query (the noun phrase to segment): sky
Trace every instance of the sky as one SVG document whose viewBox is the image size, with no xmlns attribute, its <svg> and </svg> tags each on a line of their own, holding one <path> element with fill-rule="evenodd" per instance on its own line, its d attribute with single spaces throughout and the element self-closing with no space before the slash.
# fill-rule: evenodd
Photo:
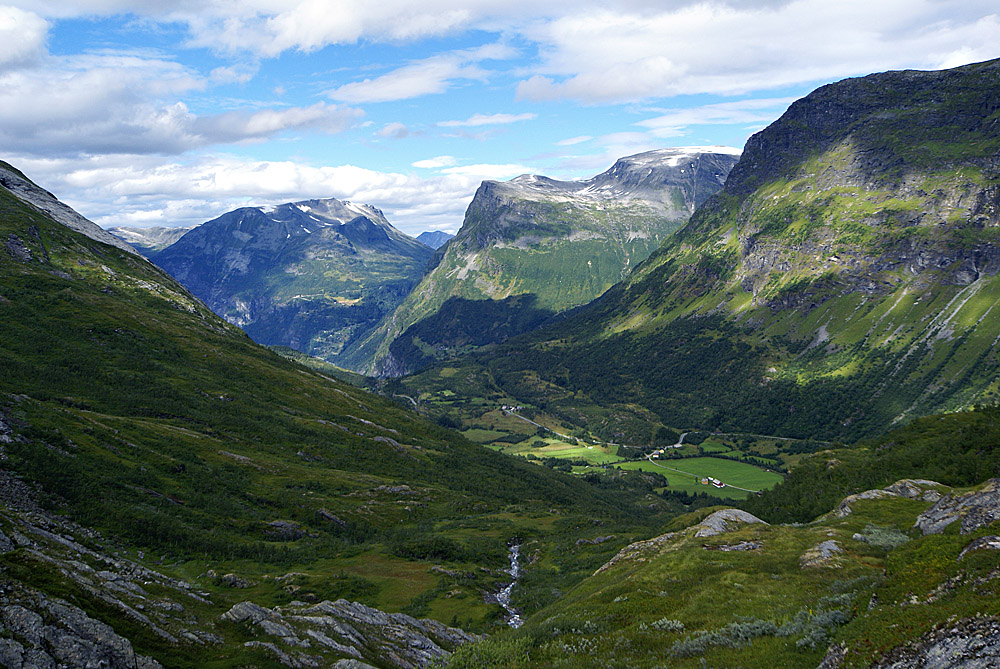
<svg viewBox="0 0 1000 669">
<path fill-rule="evenodd" d="M 741 148 L 748 137 L 780 116 L 791 102 L 827 82 L 892 69 L 940 69 L 1000 57 L 1000 5 L 991 0 L 739 0 L 92 0 L 0 1 L 0 157 L 100 226 L 194 226 L 236 208 L 332 196 L 379 207 L 394 226 L 414 236 L 425 230 L 456 231 L 480 182 L 532 173 L 563 179 L 587 178 L 608 169 L 617 158 L 657 148 L 720 145 Z"/>
</svg>

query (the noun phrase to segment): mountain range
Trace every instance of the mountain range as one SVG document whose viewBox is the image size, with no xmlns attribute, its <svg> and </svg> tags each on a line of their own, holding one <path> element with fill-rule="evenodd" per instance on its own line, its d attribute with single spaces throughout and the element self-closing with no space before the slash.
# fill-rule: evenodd
<svg viewBox="0 0 1000 669">
<path fill-rule="evenodd" d="M 650 418 L 669 426 L 835 439 L 869 436 L 912 417 L 996 400 L 1000 321 L 993 312 L 1000 290 L 1000 201 L 996 183 L 1000 177 L 999 66 L 993 61 L 948 71 L 883 73 L 829 85 L 792 104 L 782 118 L 751 138 L 723 188 L 623 282 L 564 321 L 463 364 L 478 366 L 484 384 L 520 402 L 544 403 L 565 416 L 590 403 L 604 407 L 581 419 L 613 440 L 647 438 Z M 419 395 L 420 379 L 405 381 Z M 433 372 L 425 377 L 428 388 L 437 383 Z"/>
<path fill-rule="evenodd" d="M 415 286 L 434 250 L 394 229 L 377 208 L 333 199 L 301 201 L 269 207 L 246 207 L 225 214 L 194 228 L 151 257 L 217 313 L 242 328 L 258 343 L 287 346 L 318 357 L 334 360 L 356 340 L 364 336 Z"/>
<path fill-rule="evenodd" d="M 85 219 L 12 166 L 0 162 L 0 660 L 6 666 L 207 667 L 251 666 L 420 667 L 672 666 L 979 667 L 1000 663 L 1000 409 L 996 404 L 1000 238 L 1000 60 L 936 72 L 889 72 L 844 81 L 816 90 L 751 139 L 724 179 L 709 153 L 639 154 L 587 182 L 558 183 L 538 176 L 482 184 L 458 236 L 436 251 L 396 232 L 373 207 L 323 199 L 235 211 L 194 229 L 149 259 Z M 410 283 L 429 314 L 413 319 L 420 301 L 382 307 L 382 324 L 330 320 L 337 353 L 380 362 L 383 373 L 421 367 L 418 374 L 372 382 L 379 395 L 331 378 L 323 363 L 300 364 L 254 342 L 242 329 L 309 296 L 301 314 L 361 304 L 375 287 Z M 619 277 L 602 288 L 577 255 L 574 285 L 568 259 L 588 243 L 587 221 L 640 244 L 606 266 Z M 655 221 L 690 206 L 695 213 L 639 261 Z M 563 260 L 483 271 L 496 251 Z M 702 164 L 701 176 L 674 191 L 663 179 Z M 590 284 L 598 297 L 572 305 Z M 439 305 L 435 285 L 452 291 Z M 202 299 L 179 280 L 204 288 Z"/>
<path fill-rule="evenodd" d="M 722 147 L 656 150 L 620 159 L 608 170 L 585 181 L 559 181 L 536 175 L 524 175 L 507 182 L 484 181 L 469 206 L 462 227 L 449 244 L 436 254 L 433 268 L 359 349 L 353 367 L 384 375 L 395 375 L 416 369 L 436 359 L 469 352 L 535 328 L 553 316 L 593 300 L 622 279 L 686 221 L 696 207 L 721 187 L 740 152 Z"/>
<path fill-rule="evenodd" d="M 134 248 L 147 257 L 151 257 L 175 242 L 195 226 L 164 227 L 162 226 L 138 227 L 118 226 L 107 228 L 108 232 L 128 243 Z"/>
</svg>

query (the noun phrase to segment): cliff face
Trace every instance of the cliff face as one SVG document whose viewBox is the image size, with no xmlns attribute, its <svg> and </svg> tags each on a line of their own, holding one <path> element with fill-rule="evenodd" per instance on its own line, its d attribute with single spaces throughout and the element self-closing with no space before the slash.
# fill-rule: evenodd
<svg viewBox="0 0 1000 669">
<path fill-rule="evenodd" d="M 665 149 L 622 158 L 608 171 L 584 181 L 567 182 L 536 175 L 524 175 L 508 182 L 484 181 L 469 206 L 462 228 L 438 256 L 439 261 L 366 345 L 377 361 L 367 369 L 387 375 L 411 370 L 437 357 L 471 350 L 532 329 L 555 314 L 588 303 L 624 277 L 669 235 L 688 219 L 696 206 L 721 187 L 736 158 L 737 151 L 715 147 L 694 149 Z M 515 302 L 521 314 L 509 312 Z M 414 325 L 420 330 L 404 335 Z"/>
<path fill-rule="evenodd" d="M 241 326 L 259 343 L 284 345 L 333 361 L 351 341 L 367 333 L 416 283 L 433 250 L 393 228 L 378 209 L 368 206 L 328 199 L 285 204 L 277 207 L 239 209 L 199 226 L 156 255 L 154 260 L 228 321 Z"/>
</svg>

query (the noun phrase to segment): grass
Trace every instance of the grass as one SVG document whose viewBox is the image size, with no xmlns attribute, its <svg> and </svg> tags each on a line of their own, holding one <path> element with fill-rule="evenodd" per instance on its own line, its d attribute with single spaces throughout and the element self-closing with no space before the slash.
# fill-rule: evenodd
<svg viewBox="0 0 1000 669">
<path fill-rule="evenodd" d="M 656 460 L 656 464 L 647 461 L 637 461 L 616 465 L 622 469 L 639 470 L 663 474 L 669 482 L 670 489 L 688 492 L 701 492 L 725 498 L 745 498 L 749 493 L 731 488 L 717 488 L 712 485 L 701 484 L 700 480 L 705 477 L 714 477 L 727 484 L 753 490 L 764 490 L 772 487 L 782 480 L 782 475 L 744 463 L 709 457 Z M 690 475 L 666 469 L 667 467 L 689 473 Z"/>
</svg>

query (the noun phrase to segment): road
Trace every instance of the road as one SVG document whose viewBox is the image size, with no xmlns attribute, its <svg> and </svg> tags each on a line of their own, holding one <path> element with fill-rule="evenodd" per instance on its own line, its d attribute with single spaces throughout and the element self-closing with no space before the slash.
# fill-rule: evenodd
<svg viewBox="0 0 1000 669">
<path fill-rule="evenodd" d="M 536 426 L 552 433 L 566 440 L 575 439 L 571 436 L 560 433 L 511 411 L 503 411 L 508 415 L 518 418 L 528 423 Z"/>
</svg>

